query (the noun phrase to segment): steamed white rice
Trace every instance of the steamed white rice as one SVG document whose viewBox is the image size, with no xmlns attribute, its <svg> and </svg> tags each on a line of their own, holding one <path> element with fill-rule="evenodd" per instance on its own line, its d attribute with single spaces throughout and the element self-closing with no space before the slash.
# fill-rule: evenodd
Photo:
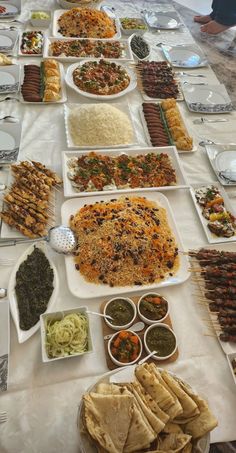
<svg viewBox="0 0 236 453">
<path fill-rule="evenodd" d="M 70 111 L 68 118 L 68 126 L 71 137 L 75 146 L 104 146 L 130 144 L 134 142 L 134 134 L 132 125 L 129 117 L 122 111 L 110 104 L 89 104 L 87 105 L 75 107 Z"/>
</svg>

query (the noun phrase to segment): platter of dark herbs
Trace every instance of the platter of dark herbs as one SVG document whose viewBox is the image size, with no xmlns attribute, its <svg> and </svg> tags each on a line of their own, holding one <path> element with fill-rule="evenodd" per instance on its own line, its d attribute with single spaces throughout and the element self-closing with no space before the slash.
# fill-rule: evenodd
<svg viewBox="0 0 236 453">
<path fill-rule="evenodd" d="M 11 313 L 16 327 L 19 343 L 22 343 L 29 339 L 40 327 L 40 315 L 46 312 L 50 312 L 57 297 L 59 284 L 58 276 L 56 268 L 51 259 L 44 243 L 33 244 L 22 254 L 16 263 L 10 277 L 8 288 L 8 293 Z"/>
</svg>

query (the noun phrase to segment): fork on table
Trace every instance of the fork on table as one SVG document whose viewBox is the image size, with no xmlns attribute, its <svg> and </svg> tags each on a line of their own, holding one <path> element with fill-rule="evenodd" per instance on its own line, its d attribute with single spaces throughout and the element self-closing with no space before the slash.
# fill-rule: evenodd
<svg viewBox="0 0 236 453">
<path fill-rule="evenodd" d="M 7 412 L 3 411 L 5 412 L 0 412 L 0 424 L 3 423 L 5 423 L 7 420 Z"/>
</svg>

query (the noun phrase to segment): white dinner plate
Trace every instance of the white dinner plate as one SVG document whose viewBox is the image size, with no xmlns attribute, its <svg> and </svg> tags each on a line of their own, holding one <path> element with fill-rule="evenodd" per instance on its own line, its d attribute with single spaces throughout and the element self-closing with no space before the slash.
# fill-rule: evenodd
<svg viewBox="0 0 236 453">
<path fill-rule="evenodd" d="M 52 33 L 54 37 L 66 37 L 60 33 L 59 30 L 58 21 L 61 15 L 66 13 L 66 11 L 64 10 L 56 10 L 54 11 L 53 20 Z M 115 19 L 116 32 L 115 35 L 110 38 L 105 38 L 110 40 L 114 39 L 118 39 L 121 38 L 121 33 L 118 19 Z M 81 36 L 77 36 L 78 38 Z"/>
<path fill-rule="evenodd" d="M 52 311 L 52 308 L 57 299 L 59 287 L 59 280 L 57 270 L 55 266 L 50 257 L 49 251 L 45 243 L 42 242 L 35 244 L 31 244 L 23 253 L 17 261 L 13 269 L 9 280 L 8 289 L 8 295 L 10 306 L 11 313 L 17 332 L 19 344 L 28 340 L 40 327 L 40 320 L 32 327 L 29 330 L 25 331 L 20 328 L 18 307 L 17 302 L 17 297 L 15 291 L 16 277 L 16 273 L 18 270 L 21 263 L 26 260 L 28 255 L 32 253 L 35 245 L 38 248 L 42 249 L 46 256 L 52 269 L 53 269 L 54 277 L 53 284 L 54 288 L 51 296 L 48 303 L 47 310 L 43 313 L 48 313 Z"/>
<path fill-rule="evenodd" d="M 104 284 L 94 284 L 86 281 L 79 271 L 75 269 L 75 262 L 73 256 L 65 256 L 66 271 L 68 284 L 69 289 L 74 296 L 85 299 L 90 298 L 103 297 L 146 290 L 153 290 L 153 289 L 176 285 L 182 283 L 188 279 L 190 274 L 188 270 L 188 260 L 184 254 L 180 252 L 179 256 L 180 260 L 180 265 L 178 271 L 172 276 L 170 276 L 160 282 L 139 286 L 135 285 L 135 286 L 111 287 Z M 141 192 L 137 195 L 141 197 L 146 197 L 148 200 L 156 202 L 166 209 L 169 225 L 175 237 L 178 248 L 182 251 L 184 250 L 183 244 L 181 239 L 175 222 L 173 213 L 167 198 L 161 192 Z M 61 208 L 62 223 L 65 225 L 69 224 L 70 215 L 75 215 L 87 202 L 86 198 L 73 198 L 64 202 Z M 110 195 L 105 195 L 101 196 L 94 196 L 89 199 L 90 204 L 102 201 L 109 201 L 113 197 Z M 128 192 L 126 196 L 133 196 L 133 192 Z"/>
<path fill-rule="evenodd" d="M 69 66 L 66 73 L 65 80 L 68 86 L 78 93 L 78 94 L 82 95 L 91 99 L 101 100 L 112 100 L 123 96 L 132 91 L 136 88 L 137 82 L 137 78 L 135 72 L 126 65 L 125 64 L 117 63 L 116 60 L 109 60 L 110 62 L 114 62 L 126 70 L 130 78 L 130 83 L 125 89 L 118 93 L 109 95 L 99 95 L 87 92 L 82 90 L 76 86 L 73 80 L 73 73 L 75 69 L 87 62 L 92 61 L 90 59 L 85 59 L 80 61 Z M 99 61 L 99 59 L 93 59 L 93 61 Z"/>
<path fill-rule="evenodd" d="M 20 69 L 19 65 L 8 65 L 6 66 L 1 66 L 0 69 L 0 94 L 10 93 L 14 93 L 18 92 L 19 88 L 20 74 Z"/>
<path fill-rule="evenodd" d="M 126 366 L 121 369 L 117 369 L 106 373 L 98 379 L 96 383 L 91 386 L 87 389 L 86 393 L 96 391 L 96 387 L 101 383 L 108 383 L 123 384 L 129 382 L 133 382 L 135 379 L 135 365 L 131 366 Z M 86 434 L 86 430 L 84 429 L 83 416 L 83 400 L 81 399 L 78 410 L 77 419 L 77 423 L 79 438 L 79 444 L 81 449 L 81 453 L 97 453 L 97 448 L 93 445 L 91 441 Z M 191 453 L 208 453 L 210 448 L 210 432 L 203 437 L 197 441 Z M 177 377 L 177 379 L 182 381 L 185 385 L 189 386 L 189 384 L 181 378 L 176 376 L 175 374 L 170 371 L 168 371 L 171 375 Z M 163 369 L 156 367 L 161 371 Z M 195 389 L 190 389 L 195 392 Z"/>
<path fill-rule="evenodd" d="M 202 214 L 203 207 L 197 202 L 195 194 L 195 190 L 202 187 L 211 186 L 216 186 L 224 201 L 224 206 L 232 215 L 236 216 L 236 213 L 234 209 L 226 192 L 219 182 L 212 182 L 210 183 L 205 183 L 193 184 L 190 188 L 190 193 L 192 197 L 194 205 L 198 214 L 201 223 L 209 243 L 214 244 L 232 242 L 236 242 L 236 235 L 228 238 L 221 236 L 217 236 L 209 230 L 208 225 L 207 227 L 209 221 L 205 218 Z"/>
<path fill-rule="evenodd" d="M 175 67 L 186 68 L 195 68 L 205 66 L 208 64 L 206 59 L 203 53 L 199 47 L 195 45 L 190 45 L 180 46 L 182 45 L 172 46 L 162 45 L 161 47 L 164 54 L 166 58 L 170 64 Z"/>
<path fill-rule="evenodd" d="M 116 157 L 122 154 L 129 156 L 135 156 L 143 154 L 153 153 L 157 155 L 164 153 L 168 155 L 171 161 L 172 166 L 175 171 L 177 181 L 176 185 L 172 185 L 160 187 L 139 188 L 139 187 L 133 189 L 129 187 L 123 189 L 119 189 L 114 186 L 114 188 L 108 189 L 101 191 L 79 192 L 72 186 L 72 182 L 68 176 L 68 163 L 71 158 L 77 158 L 89 154 L 89 152 L 69 151 L 62 152 L 63 183 L 64 189 L 64 197 L 79 197 L 99 195 L 118 194 L 126 193 L 131 191 L 134 192 L 147 191 L 147 192 L 156 190 L 165 191 L 185 188 L 188 187 L 187 181 L 179 158 L 175 147 L 169 146 L 171 147 L 154 148 L 156 147 L 145 148 L 110 150 L 97 152 L 99 154 Z"/>
<path fill-rule="evenodd" d="M 122 103 L 108 104 L 115 107 L 120 110 L 127 115 L 131 123 L 133 130 L 133 140 L 130 144 L 123 143 L 116 145 L 109 145 L 104 146 L 100 145 L 87 145 L 89 146 L 83 145 L 79 146 L 74 144 L 70 131 L 69 124 L 69 115 L 71 111 L 75 108 L 83 107 L 84 104 L 68 103 L 64 106 L 64 112 L 65 130 L 66 134 L 67 146 L 70 149 L 83 149 L 83 150 L 87 149 L 91 150 L 95 148 L 97 149 L 118 148 L 125 148 L 130 146 L 134 146 L 138 144 L 138 140 L 130 108 L 128 103 Z"/>
<path fill-rule="evenodd" d="M 2 18 L 12 16 L 19 14 L 17 13 L 19 12 L 17 7 L 13 4 L 6 2 L 0 2 L 0 7 L 3 7 L 7 9 L 2 13 L 0 13 L 0 17 Z"/>
<path fill-rule="evenodd" d="M 165 12 L 159 12 L 147 11 L 144 13 L 144 17 L 149 27 L 159 29 L 176 29 L 180 27 L 181 25 L 178 15 L 175 11 Z"/>
<path fill-rule="evenodd" d="M 8 383 L 8 370 L 9 366 L 10 344 L 10 322 L 9 303 L 8 299 L 4 298 L 5 299 L 0 299 L 0 392 L 7 391 Z"/>
<path fill-rule="evenodd" d="M 52 56 L 50 48 L 51 44 L 55 42 L 79 41 L 83 41 L 85 39 L 94 42 L 99 41 L 111 43 L 111 40 L 103 39 L 81 38 L 59 38 L 47 37 L 45 40 L 43 58 L 51 58 L 65 62 L 65 63 L 70 62 L 74 62 L 82 60 L 86 58 L 94 59 L 93 55 L 92 57 L 84 55 L 83 57 L 67 56 L 63 54 L 56 56 Z M 122 55 L 121 57 L 116 59 L 116 61 L 120 61 L 133 60 L 133 55 L 130 46 L 130 40 L 126 39 L 119 39 L 119 43 L 123 46 Z M 99 58 L 107 59 L 102 56 Z M 114 42 L 118 40 L 113 39 Z"/>
<path fill-rule="evenodd" d="M 18 38 L 18 30 L 11 30 L 5 29 L 7 30 L 0 30 L 0 52 L 3 53 L 8 53 L 13 50 L 16 44 L 16 42 Z"/>
<path fill-rule="evenodd" d="M 9 164 L 14 163 L 17 159 L 19 151 L 21 135 L 21 131 L 22 125 L 20 121 L 17 123 L 7 123 L 1 122 L 0 125 L 0 166 L 4 164 Z"/>
<path fill-rule="evenodd" d="M 215 85 L 207 85 L 203 86 L 187 84 L 182 86 L 185 99 L 187 106 L 191 112 L 210 113 L 226 113 L 232 111 L 233 108 L 231 100 L 223 84 Z"/>
<path fill-rule="evenodd" d="M 209 160 L 214 171 L 218 179 L 222 185 L 227 186 L 236 186 L 236 144 L 227 144 L 229 145 L 221 144 L 213 144 L 211 145 L 206 145 L 206 149 Z"/>
</svg>

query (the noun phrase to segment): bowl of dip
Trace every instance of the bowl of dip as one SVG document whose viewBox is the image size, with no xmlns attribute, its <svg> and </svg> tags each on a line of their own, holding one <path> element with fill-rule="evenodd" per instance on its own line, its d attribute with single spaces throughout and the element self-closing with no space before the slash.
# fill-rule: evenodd
<svg viewBox="0 0 236 453">
<path fill-rule="evenodd" d="M 141 18 L 128 17 L 124 17 L 119 19 L 121 28 L 123 34 L 130 36 L 134 33 L 141 35 L 145 33 L 148 29 L 148 28 L 144 20 Z"/>
<path fill-rule="evenodd" d="M 123 366 L 132 365 L 137 362 L 140 358 L 142 353 L 142 342 L 139 336 L 134 332 L 130 330 L 121 330 L 115 333 L 110 339 L 108 343 L 108 353 L 112 361 L 118 366 Z"/>
<path fill-rule="evenodd" d="M 159 361 L 168 359 L 176 352 L 177 346 L 177 339 L 175 334 L 171 328 L 166 324 L 159 323 L 155 324 L 149 326 L 146 331 L 144 337 L 144 342 L 145 348 L 148 354 L 156 350 L 157 352 L 152 358 Z"/>
<path fill-rule="evenodd" d="M 110 316 L 114 319 L 112 320 L 104 318 L 108 326 L 114 330 L 118 330 L 127 329 L 132 325 L 136 317 L 137 311 L 136 306 L 132 300 L 128 298 L 117 297 L 112 299 L 107 302 L 104 308 L 104 314 Z"/>
<path fill-rule="evenodd" d="M 168 302 L 164 297 L 157 293 L 146 293 L 139 299 L 137 307 L 139 317 L 147 324 L 150 325 L 162 322 L 166 319 L 169 314 L 169 306 Z"/>
</svg>

